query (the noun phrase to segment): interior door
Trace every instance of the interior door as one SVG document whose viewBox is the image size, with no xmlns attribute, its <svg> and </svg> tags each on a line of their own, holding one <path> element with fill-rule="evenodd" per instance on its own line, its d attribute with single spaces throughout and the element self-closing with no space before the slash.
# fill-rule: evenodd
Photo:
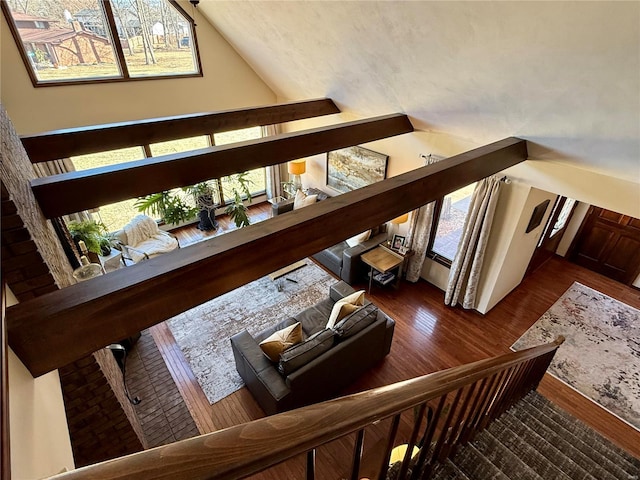
<svg viewBox="0 0 640 480">
<path fill-rule="evenodd" d="M 549 217 L 543 234 L 539 242 L 527 268 L 526 275 L 530 274 L 542 265 L 554 255 L 565 231 L 577 203 L 574 199 L 568 198 L 563 196 L 557 198 L 552 211 Z"/>
<path fill-rule="evenodd" d="M 640 220 L 635 218 L 592 206 L 589 211 L 569 251 L 569 260 L 627 285 L 631 285 L 640 273 Z"/>
</svg>

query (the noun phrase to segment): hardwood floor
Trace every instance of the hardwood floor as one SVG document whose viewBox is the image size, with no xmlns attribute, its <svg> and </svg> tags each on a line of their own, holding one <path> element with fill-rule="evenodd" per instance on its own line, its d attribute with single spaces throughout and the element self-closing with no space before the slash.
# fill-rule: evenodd
<svg viewBox="0 0 640 480">
<path fill-rule="evenodd" d="M 398 290 L 374 288 L 368 298 L 397 321 L 391 353 L 386 359 L 343 393 L 347 394 L 392 383 L 439 370 L 508 352 L 511 346 L 562 294 L 575 280 L 636 308 L 640 308 L 640 292 L 557 257 L 549 261 L 531 275 L 486 315 L 444 306 L 442 291 L 422 280 L 414 284 L 403 282 Z M 213 405 L 209 404 L 169 330 L 164 323 L 151 328 L 154 338 L 200 432 L 205 433 L 263 417 L 263 413 L 245 387 Z M 542 394 L 591 426 L 620 446 L 640 458 L 640 433 L 564 384 L 547 375 L 538 389 Z M 176 232 L 182 245 L 221 233 L 207 234 L 190 227 Z M 270 204 L 262 204 L 253 207 L 256 213 L 266 219 L 270 214 Z M 235 225 L 225 225 L 220 217 L 221 230 L 234 229 Z"/>
</svg>

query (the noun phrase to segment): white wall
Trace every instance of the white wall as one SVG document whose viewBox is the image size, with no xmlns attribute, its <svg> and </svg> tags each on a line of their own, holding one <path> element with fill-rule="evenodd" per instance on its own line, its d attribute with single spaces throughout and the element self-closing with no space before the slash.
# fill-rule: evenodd
<svg viewBox="0 0 640 480">
<path fill-rule="evenodd" d="M 512 182 L 501 193 L 500 205 L 496 213 L 487 251 L 481 276 L 480 283 L 483 287 L 477 300 L 477 310 L 481 313 L 486 313 L 493 307 L 522 281 L 532 255 L 542 234 L 557 195 L 519 183 Z M 527 234 L 526 230 L 534 208 L 546 200 L 550 200 L 541 223 Z"/>
<path fill-rule="evenodd" d="M 274 103 L 275 95 L 272 91 L 200 13 L 196 10 L 196 31 L 204 76 L 196 78 L 151 80 L 68 86 L 33 87 L 3 14 L 0 18 L 0 76 L 0 97 L 18 133 L 22 135 L 63 128 L 234 108 Z M 188 13 L 192 11 L 190 4 L 185 1 L 179 1 Z"/>
<path fill-rule="evenodd" d="M 73 470 L 74 463 L 59 378 L 57 370 L 34 379 L 26 368 L 13 352 L 9 350 L 8 366 L 9 388 L 11 469 L 12 477 L 17 480 L 27 480 L 47 477 L 65 470 Z M 18 302 L 7 287 L 7 306 L 13 305 Z"/>
<path fill-rule="evenodd" d="M 494 223 L 494 229 L 489 241 L 486 260 L 478 291 L 478 311 L 486 313 L 521 282 L 556 196 L 563 195 L 577 199 L 580 203 L 568 230 L 574 234 L 579 226 L 582 210 L 592 204 L 640 218 L 640 185 L 624 180 L 569 166 L 559 162 L 527 161 L 503 171 L 512 181 L 504 188 Z M 368 143 L 366 147 L 389 155 L 388 178 L 422 166 L 421 154 L 448 157 L 480 146 L 468 140 L 440 133 L 420 131 L 408 134 Z M 307 157 L 307 172 L 302 177 L 303 187 L 313 186 L 331 193 L 331 189 L 326 186 L 326 154 Z M 421 277 L 442 289 L 446 288 L 449 268 L 426 258 Z M 296 130 L 352 120 L 351 116 L 344 113 L 330 117 L 292 122 L 284 130 Z M 524 233 L 534 207 L 548 197 L 551 201 L 540 226 L 528 234 Z M 401 233 L 406 231 L 408 223 L 401 226 Z"/>
</svg>

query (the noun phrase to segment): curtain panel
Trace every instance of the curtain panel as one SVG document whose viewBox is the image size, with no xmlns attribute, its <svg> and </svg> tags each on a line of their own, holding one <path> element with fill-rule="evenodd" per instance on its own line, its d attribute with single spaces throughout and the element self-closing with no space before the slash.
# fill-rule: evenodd
<svg viewBox="0 0 640 480">
<path fill-rule="evenodd" d="M 466 309 L 473 309 L 476 305 L 477 290 L 483 262 L 500 191 L 504 183 L 497 177 L 493 176 L 484 179 L 478 183 L 474 191 L 458 248 L 450 270 L 447 288 L 445 295 L 445 305 L 454 306 L 459 302 L 462 294 L 462 307 Z"/>
</svg>

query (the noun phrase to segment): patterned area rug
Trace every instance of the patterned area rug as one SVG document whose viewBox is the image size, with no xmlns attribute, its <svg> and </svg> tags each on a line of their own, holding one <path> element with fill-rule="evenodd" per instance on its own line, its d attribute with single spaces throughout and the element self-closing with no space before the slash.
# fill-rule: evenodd
<svg viewBox="0 0 640 480">
<path fill-rule="evenodd" d="M 640 311 L 599 292 L 576 282 L 559 299 L 510 349 L 518 350 L 553 341 L 558 335 L 565 335 L 566 341 L 559 349 L 549 369 L 550 373 L 608 410 L 640 431 Z"/>
<path fill-rule="evenodd" d="M 168 320 L 168 325 L 210 403 L 214 403 L 241 388 L 243 383 L 236 370 L 230 343 L 231 336 L 245 329 L 252 334 L 258 333 L 283 318 L 294 315 L 329 295 L 329 287 L 338 281 L 307 259 L 306 265 L 273 281 L 266 277 L 262 278 L 203 304 Z"/>
</svg>

